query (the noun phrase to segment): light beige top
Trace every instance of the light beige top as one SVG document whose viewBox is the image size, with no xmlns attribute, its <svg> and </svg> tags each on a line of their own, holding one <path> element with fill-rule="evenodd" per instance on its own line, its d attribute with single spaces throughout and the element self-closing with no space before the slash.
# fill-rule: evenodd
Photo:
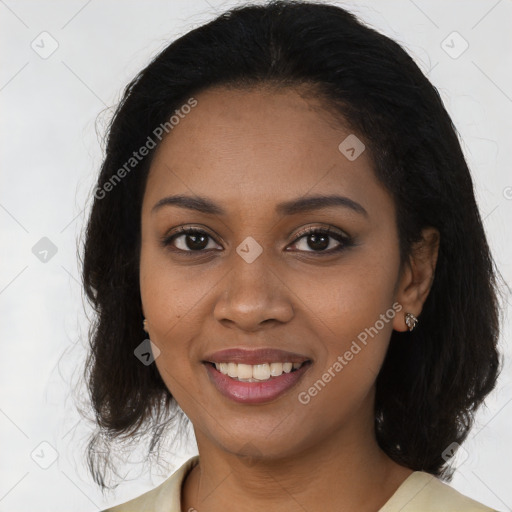
<svg viewBox="0 0 512 512">
<path fill-rule="evenodd" d="M 429 473 L 417 471 L 411 474 L 400 486 L 386 503 L 378 512 L 497 512 L 465 496 Z M 197 455 L 187 461 L 165 481 L 157 487 L 130 501 L 104 511 L 105 512 L 187 512 L 181 510 L 181 488 L 187 474 L 200 461 Z"/>
</svg>

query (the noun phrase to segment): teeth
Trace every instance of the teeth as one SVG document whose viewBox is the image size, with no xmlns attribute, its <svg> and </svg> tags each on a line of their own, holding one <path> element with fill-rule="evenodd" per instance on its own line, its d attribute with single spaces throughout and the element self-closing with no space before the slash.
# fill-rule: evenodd
<svg viewBox="0 0 512 512">
<path fill-rule="evenodd" d="M 253 378 L 261 381 L 264 380 L 268 380 L 270 377 L 270 365 L 266 363 L 264 364 L 254 365 L 252 368 L 252 376 Z"/>
<path fill-rule="evenodd" d="M 228 363 L 228 367 L 227 374 L 231 377 L 237 377 L 238 375 L 237 364 L 233 363 Z M 225 372 L 221 372 L 225 374 L 227 373 Z"/>
<path fill-rule="evenodd" d="M 237 364 L 238 368 L 237 373 L 238 373 L 237 377 L 241 379 L 248 379 L 253 378 L 253 368 L 251 365 L 243 364 Z"/>
<path fill-rule="evenodd" d="M 280 376 L 283 372 L 283 364 L 281 363 L 271 363 L 269 367 L 270 375 L 275 377 L 276 376 Z"/>
<path fill-rule="evenodd" d="M 266 381 L 273 377 L 278 377 L 284 373 L 288 373 L 301 367 L 303 363 L 294 363 L 288 362 L 282 363 L 278 362 L 272 363 L 266 363 L 254 365 L 242 364 L 237 364 L 232 362 L 214 363 L 217 370 L 230 377 L 242 381 L 251 382 Z"/>
</svg>

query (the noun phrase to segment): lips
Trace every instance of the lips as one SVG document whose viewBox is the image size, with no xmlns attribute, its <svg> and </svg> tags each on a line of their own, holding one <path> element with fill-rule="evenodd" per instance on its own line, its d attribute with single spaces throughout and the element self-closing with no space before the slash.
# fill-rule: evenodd
<svg viewBox="0 0 512 512">
<path fill-rule="evenodd" d="M 251 350 L 241 349 L 229 349 L 220 351 L 207 355 L 203 361 L 209 380 L 220 394 L 238 403 L 251 404 L 259 404 L 274 401 L 287 391 L 296 386 L 312 363 L 311 359 L 301 354 L 268 348 Z M 253 375 L 258 378 L 242 379 L 235 376 L 239 370 L 245 371 L 251 368 L 257 368 L 257 365 L 265 368 L 274 366 L 278 369 L 289 365 L 293 367 L 281 372 L 276 372 L 276 376 L 258 373 Z M 238 367 L 231 376 L 220 371 L 220 365 L 226 366 L 226 362 L 230 368 Z"/>
<path fill-rule="evenodd" d="M 204 357 L 203 362 L 218 363 L 230 363 L 254 365 L 269 363 L 284 363 L 288 362 L 295 363 L 302 363 L 309 360 L 309 358 L 300 354 L 271 348 L 257 349 L 251 349 L 253 350 L 233 348 L 212 353 Z"/>
</svg>

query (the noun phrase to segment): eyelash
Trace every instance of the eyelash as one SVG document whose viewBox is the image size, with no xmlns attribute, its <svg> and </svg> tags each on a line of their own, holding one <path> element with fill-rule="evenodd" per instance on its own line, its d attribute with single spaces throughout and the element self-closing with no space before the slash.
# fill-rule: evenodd
<svg viewBox="0 0 512 512">
<path fill-rule="evenodd" d="M 331 255 L 355 245 L 353 239 L 348 236 L 332 230 L 331 228 L 322 228 L 314 227 L 304 229 L 298 233 L 292 244 L 296 244 L 299 240 L 312 234 L 328 236 L 341 243 L 337 248 L 326 251 L 298 251 L 315 254 L 317 256 Z M 164 236 L 161 241 L 162 245 L 170 250 L 189 256 L 202 255 L 210 250 L 200 249 L 202 250 L 184 250 L 171 247 L 173 241 L 180 236 L 187 235 L 205 235 L 211 239 L 214 238 L 204 230 L 188 227 L 180 227 L 177 232 L 169 236 Z"/>
</svg>

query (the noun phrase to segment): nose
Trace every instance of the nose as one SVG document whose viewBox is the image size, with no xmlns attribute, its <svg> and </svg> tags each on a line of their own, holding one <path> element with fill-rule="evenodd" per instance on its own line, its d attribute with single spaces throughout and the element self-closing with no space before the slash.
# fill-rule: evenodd
<svg viewBox="0 0 512 512">
<path fill-rule="evenodd" d="M 231 270 L 223 282 L 224 286 L 220 293 L 214 309 L 214 315 L 216 320 L 228 326 L 236 326 L 245 331 L 256 331 L 265 326 L 276 323 L 280 324 L 289 322 L 293 318 L 294 312 L 292 304 L 292 292 L 278 273 L 277 269 L 269 264 L 263 253 L 256 260 L 249 263 L 235 253 L 233 259 Z"/>
</svg>

